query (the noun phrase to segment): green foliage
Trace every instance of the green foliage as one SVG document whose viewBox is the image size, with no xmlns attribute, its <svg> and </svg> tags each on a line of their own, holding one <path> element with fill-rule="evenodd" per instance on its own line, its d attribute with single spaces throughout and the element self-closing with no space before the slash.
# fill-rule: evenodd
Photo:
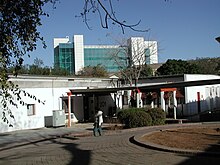
<svg viewBox="0 0 220 165">
<path fill-rule="evenodd" d="M 43 67 L 44 63 L 42 62 L 44 61 L 38 58 L 35 58 L 34 60 L 34 64 L 30 65 L 28 70 L 28 74 L 35 75 L 49 75 L 50 73 L 50 68 L 46 67 Z"/>
<path fill-rule="evenodd" d="M 151 125 L 152 120 L 150 115 L 144 111 L 139 109 L 134 108 L 130 109 L 122 110 L 123 111 L 118 112 L 117 116 L 120 122 L 125 124 L 125 127 L 130 128 L 140 127 L 147 126 Z"/>
<path fill-rule="evenodd" d="M 150 108 L 152 109 L 147 109 L 146 112 L 151 116 L 152 120 L 152 125 L 161 125 L 165 124 L 166 115 L 163 109 L 159 108 Z"/>
<path fill-rule="evenodd" d="M 47 75 L 66 76 L 70 75 L 68 71 L 66 69 L 58 68 L 53 68 L 53 69 L 46 66 L 44 68 L 44 64 L 42 60 L 38 58 L 36 58 L 35 60 L 34 58 L 34 63 L 31 65 L 27 65 L 21 66 L 20 70 L 17 72 L 20 74 L 38 75 Z M 12 67 L 11 66 L 8 70 L 8 72 L 9 74 L 13 74 L 14 68 Z"/>
<path fill-rule="evenodd" d="M 52 70 L 51 68 L 51 73 L 49 74 L 54 75 L 56 75 L 59 76 L 57 75 L 62 76 L 69 76 L 70 74 L 66 69 L 60 68 L 53 68 Z"/>
<path fill-rule="evenodd" d="M 146 126 L 150 126 L 152 122 L 152 119 L 149 114 L 148 114 L 143 111 L 138 110 L 138 111 L 131 113 L 131 114 L 128 119 L 129 120 L 128 127 L 130 128 L 141 127 Z"/>
<path fill-rule="evenodd" d="M 170 59 L 164 64 L 159 68 L 158 67 L 157 74 L 160 75 L 166 75 L 185 74 L 220 74 L 220 57 L 215 57 L 217 58 L 197 58 L 194 60 L 185 61 L 181 60 L 172 60 Z"/>
<path fill-rule="evenodd" d="M 194 64 L 200 67 L 202 75 L 203 74 L 220 74 L 220 57 L 216 57 L 218 58 L 197 58 L 194 60 L 189 60 L 189 63 Z"/>
<path fill-rule="evenodd" d="M 85 67 L 78 72 L 78 75 L 82 76 L 91 77 L 107 77 L 108 75 L 108 74 L 105 68 L 99 64 L 100 65 L 94 66 L 89 66 Z"/>
<path fill-rule="evenodd" d="M 125 127 L 130 128 L 140 127 L 154 125 L 161 125 L 165 124 L 166 115 L 164 111 L 160 108 L 152 108 L 148 109 L 142 108 L 129 108 L 131 109 L 122 110 L 118 112 L 117 116 L 120 122 L 126 125 L 125 126 Z"/>
<path fill-rule="evenodd" d="M 32 65 L 30 66 L 28 72 L 29 70 L 28 74 L 35 75 L 49 75 L 50 73 L 50 68 L 45 67 L 43 68 L 39 67 L 35 65 Z"/>
<path fill-rule="evenodd" d="M 140 78 L 145 78 L 153 75 L 153 71 L 152 68 L 145 64 L 142 69 L 140 74 Z"/>
<path fill-rule="evenodd" d="M 169 75 L 186 74 L 196 74 L 201 73 L 201 68 L 196 64 L 190 63 L 186 61 L 180 60 L 170 59 L 160 67 L 157 70 L 157 74 L 160 75 Z"/>
<path fill-rule="evenodd" d="M 28 53 L 36 49 L 37 44 L 35 43 L 40 40 L 45 48 L 46 47 L 45 43 L 43 39 L 37 29 L 37 27 L 41 25 L 41 16 L 46 15 L 43 11 L 43 7 L 47 2 L 51 2 L 54 0 L 32 0 L 28 1 L 24 0 L 15 1 L 1 0 L 0 3 L 0 27 L 1 31 L 0 34 L 1 38 L 0 45 L 0 56 L 1 70 L 6 73 L 8 67 L 13 66 L 14 70 L 14 75 L 17 75 L 17 72 L 20 68 L 23 63 L 23 57 Z"/>
<path fill-rule="evenodd" d="M 7 114 L 13 118 L 12 112 L 11 111 L 6 104 L 7 102 L 12 103 L 12 96 L 15 86 L 13 83 L 8 81 L 9 77 L 7 73 L 8 73 L 8 68 L 13 68 L 12 72 L 16 77 L 19 70 L 20 70 L 24 60 L 24 56 L 30 52 L 36 49 L 37 44 L 35 43 L 40 40 L 45 48 L 46 46 L 42 36 L 41 37 L 37 27 L 41 25 L 41 17 L 48 15 L 43 12 L 43 7 L 46 3 L 50 2 L 54 2 L 57 0 L 28 0 L 30 1 L 23 0 L 15 1 L 5 0 L 1 0 L 0 3 L 0 48 L 0 86 L 1 84 L 0 96 L 2 100 L 2 104 L 3 120 L 8 123 Z M 17 96 L 19 96 L 19 92 Z"/>
</svg>

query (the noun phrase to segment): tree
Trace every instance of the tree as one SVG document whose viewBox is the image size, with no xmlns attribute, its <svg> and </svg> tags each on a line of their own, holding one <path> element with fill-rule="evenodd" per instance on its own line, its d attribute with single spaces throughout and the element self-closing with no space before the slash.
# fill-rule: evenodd
<svg viewBox="0 0 220 165">
<path fill-rule="evenodd" d="M 157 74 L 160 75 L 169 75 L 186 74 L 195 74 L 200 73 L 200 67 L 195 64 L 190 64 L 189 62 L 181 60 L 169 59 L 168 59 L 166 63 L 165 63 L 160 67 L 157 69 Z"/>
<path fill-rule="evenodd" d="M 18 71 L 18 74 L 29 74 L 29 65 L 25 64 L 27 65 L 22 65 Z M 14 69 L 14 67 L 10 67 L 10 69 L 9 67 L 7 72 L 9 75 L 13 75 Z"/>
<path fill-rule="evenodd" d="M 70 74 L 66 69 L 60 68 L 55 68 L 51 69 L 51 74 L 50 72 L 51 75 L 62 76 L 69 76 Z"/>
<path fill-rule="evenodd" d="M 82 11 L 79 16 L 75 16 L 77 17 L 81 17 L 85 23 L 88 28 L 91 29 L 91 28 L 89 25 L 89 20 L 88 15 L 92 13 L 93 14 L 98 14 L 100 21 L 101 27 L 104 28 L 108 29 L 109 28 L 109 24 L 116 25 L 118 25 L 121 29 L 123 33 L 125 32 L 125 28 L 128 28 L 134 31 L 141 32 L 146 32 L 150 30 L 148 29 L 143 29 L 145 30 L 137 29 L 138 26 L 141 22 L 141 20 L 134 24 L 127 24 L 125 20 L 119 20 L 117 16 L 116 15 L 116 11 L 114 10 L 114 6 L 112 0 L 100 1 L 102 0 L 85 0 L 84 6 Z"/>
<path fill-rule="evenodd" d="M 153 71 L 151 67 L 148 66 L 150 65 L 145 64 L 142 69 L 141 73 L 140 74 L 140 78 L 146 78 L 153 75 Z"/>
<path fill-rule="evenodd" d="M 210 58 L 208 57 L 206 58 L 197 58 L 194 60 L 189 60 L 188 62 L 192 64 L 194 64 L 200 67 L 201 71 L 201 73 L 206 74 L 219 74 L 219 69 L 218 67 L 220 63 L 220 58 L 218 57 L 214 58 Z"/>
<path fill-rule="evenodd" d="M 1 72 L 0 77 L 1 91 L 0 96 L 4 103 L 3 109 L 8 106 L 5 101 L 11 96 L 14 95 L 18 87 L 9 81 L 9 77 L 7 73 L 8 68 L 13 68 L 13 75 L 17 76 L 18 72 L 21 68 L 24 60 L 24 56 L 30 52 L 36 49 L 37 41 L 42 41 L 43 47 L 47 47 L 42 36 L 41 38 L 38 28 L 41 24 L 41 16 L 48 16 L 48 14 L 43 11 L 43 6 L 48 3 L 53 4 L 60 0 L 21 0 L 17 1 L 5 0 L 1 0 L 0 3 L 0 61 L 0 70 Z M 124 28 L 129 28 L 135 31 L 148 31 L 146 30 L 138 30 L 135 28 L 139 25 L 140 21 L 137 24 L 131 25 L 125 23 L 127 22 L 118 20 L 112 5 L 112 0 L 103 1 L 97 0 L 84 0 L 84 7 L 81 15 L 88 28 L 88 18 L 87 20 L 88 13 L 96 13 L 100 16 L 101 24 L 102 28 L 108 28 L 109 22 L 111 20 L 113 24 L 120 25 L 124 34 Z M 12 89 L 16 89 L 14 93 Z M 12 91 L 12 95 L 11 94 L 9 91 Z M 105 5 L 108 4 L 108 7 Z M 4 115 L 5 118 L 5 112 Z"/>
<path fill-rule="evenodd" d="M 137 85 L 138 81 L 138 79 L 142 76 L 146 77 L 147 74 L 148 76 L 147 70 L 147 66 L 146 61 L 148 61 L 149 60 L 151 56 L 155 55 L 157 52 L 157 43 L 153 41 L 144 42 L 144 41 L 138 38 L 130 38 L 132 39 L 128 40 L 128 45 L 122 44 L 121 45 L 116 51 L 110 53 L 111 58 L 114 60 L 119 69 L 120 76 L 131 85 L 133 84 L 133 80 L 135 80 L 135 85 Z"/>
<path fill-rule="evenodd" d="M 44 63 L 42 59 L 36 58 L 34 60 L 34 64 L 32 64 L 38 67 L 38 68 L 42 68 L 44 65 Z"/>
<path fill-rule="evenodd" d="M 97 14 L 100 19 L 100 23 L 102 28 L 108 29 L 109 27 L 109 25 L 116 25 L 120 27 L 122 31 L 122 33 L 125 33 L 125 29 L 127 28 L 134 31 L 139 32 L 147 32 L 150 30 L 148 29 L 138 29 L 139 24 L 140 26 L 141 20 L 134 24 L 128 24 L 126 20 L 119 20 L 115 10 L 114 7 L 115 5 L 112 0 L 107 0 L 103 1 L 99 0 L 85 0 L 84 6 L 82 12 L 77 16 L 75 17 L 81 17 L 85 23 L 89 30 L 90 29 L 91 29 L 89 22 L 90 19 L 87 17 L 91 14 Z M 163 1 L 167 2 L 170 0 L 165 0 Z"/>
<path fill-rule="evenodd" d="M 0 44 L 0 58 L 1 68 L 3 71 L 2 77 L 6 72 L 7 68 L 14 65 L 14 75 L 17 75 L 17 72 L 20 68 L 23 63 L 23 57 L 28 53 L 36 49 L 36 42 L 41 40 L 44 47 L 46 46 L 44 41 L 37 29 L 37 27 L 41 25 L 41 16 L 46 15 L 43 11 L 42 7 L 43 7 L 45 3 L 49 2 L 53 2 L 53 0 L 32 0 L 28 1 L 28 2 L 24 0 L 16 1 L 1 0 L 0 5 L 0 30 L 1 28 L 0 37 L 1 35 Z"/>
<path fill-rule="evenodd" d="M 31 65 L 26 65 L 22 66 L 20 70 L 19 69 L 18 74 L 22 74 L 39 75 L 47 75 L 64 76 L 68 76 L 70 75 L 68 71 L 64 69 L 60 68 L 50 68 L 47 66 L 40 66 L 40 68 L 38 64 L 33 64 Z M 8 71 L 9 74 L 12 74 L 14 69 L 15 68 L 9 68 Z"/>
<path fill-rule="evenodd" d="M 14 85 L 11 81 L 8 81 L 9 77 L 7 73 L 9 67 L 13 67 L 13 75 L 16 76 L 23 63 L 23 59 L 26 54 L 36 49 L 36 42 L 41 41 L 44 47 L 46 46 L 44 42 L 43 37 L 41 37 L 37 27 L 41 25 L 41 16 L 46 16 L 47 14 L 43 12 L 42 8 L 46 3 L 51 2 L 53 3 L 56 0 L 28 0 L 30 1 L 22 0 L 16 1 L 4 0 L 0 0 L 0 30 L 1 28 L 0 35 L 0 72 L 1 70 L 0 78 L 1 90 L 0 94 L 2 106 L 3 114 L 2 120 L 8 123 L 7 116 L 13 117 L 11 110 L 8 108 L 8 104 L 15 105 L 17 104 L 13 100 L 13 96 L 11 95 L 17 96 L 18 100 L 20 99 L 18 86 Z"/>
<path fill-rule="evenodd" d="M 105 68 L 99 64 L 100 65 L 94 66 L 87 66 L 81 69 L 78 73 L 79 76 L 94 77 L 107 77 L 108 75 L 108 74 Z"/>
<path fill-rule="evenodd" d="M 216 68 L 217 74 L 219 74 L 220 76 L 220 62 L 218 62 L 218 64 Z"/>
<path fill-rule="evenodd" d="M 36 49 L 36 42 L 40 40 L 45 48 L 46 46 L 43 37 L 41 37 L 37 27 L 41 25 L 41 16 L 48 16 L 48 14 L 43 11 L 43 6 L 48 3 L 56 4 L 55 3 L 60 0 L 32 0 L 28 1 L 24 0 L 17 1 L 1 0 L 0 3 L 0 30 L 1 28 L 0 37 L 1 35 L 0 44 L 0 67 L 1 73 L 0 77 L 2 85 L 6 87 L 11 84 L 7 84 L 8 77 L 7 76 L 7 68 L 13 66 L 14 69 L 13 74 L 16 76 L 23 63 L 24 55 Z M 131 25 L 125 23 L 127 22 L 118 20 L 113 7 L 112 0 L 105 1 L 95 0 L 85 0 L 84 3 L 83 11 L 80 15 L 88 27 L 88 19 L 87 17 L 89 13 L 96 13 L 100 16 L 101 26 L 104 28 L 108 28 L 109 22 L 111 19 L 112 23 L 120 25 L 124 33 L 124 28 L 129 28 L 136 31 L 147 31 L 145 30 L 137 30 L 135 27 L 139 25 L 140 21 L 137 24 Z"/>
<path fill-rule="evenodd" d="M 50 68 L 46 67 L 42 67 L 44 66 L 43 60 L 39 59 L 40 58 L 35 58 L 34 60 L 34 64 L 29 66 L 29 72 L 27 73 L 34 75 L 49 75 L 50 73 Z"/>
</svg>

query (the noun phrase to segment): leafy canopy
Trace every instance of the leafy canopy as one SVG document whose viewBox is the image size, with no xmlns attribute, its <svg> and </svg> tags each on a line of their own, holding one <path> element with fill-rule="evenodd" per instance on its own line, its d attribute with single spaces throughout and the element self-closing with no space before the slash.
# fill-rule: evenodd
<svg viewBox="0 0 220 165">
<path fill-rule="evenodd" d="M 195 64 L 198 66 L 200 66 L 201 72 L 203 74 L 220 74 L 220 57 L 212 58 L 207 57 L 205 58 L 197 58 L 194 60 L 189 60 L 190 63 Z"/>
<path fill-rule="evenodd" d="M 28 53 L 36 49 L 36 41 L 42 41 L 44 47 L 46 47 L 42 36 L 41 38 L 40 33 L 36 28 L 41 25 L 41 16 L 48 14 L 44 13 L 42 8 L 46 2 L 53 2 L 53 0 L 30 0 L 28 1 L 24 0 L 14 1 L 4 0 L 0 0 L 0 30 L 1 28 L 0 35 L 0 66 L 2 71 L 1 78 L 2 78 L 6 72 L 6 68 L 10 66 L 14 66 L 14 75 L 17 75 L 17 72 L 20 68 L 23 62 L 23 57 Z"/>
<path fill-rule="evenodd" d="M 53 3 L 57 0 L 21 0 L 17 1 L 7 0 L 1 0 L 0 3 L 0 65 L 0 81 L 1 89 L 0 91 L 2 116 L 3 121 L 8 123 L 7 114 L 13 119 L 13 116 L 8 104 L 12 105 L 17 106 L 13 99 L 13 95 L 17 97 L 21 104 L 23 104 L 20 96 L 21 90 L 15 85 L 12 82 L 8 81 L 9 77 L 7 73 L 9 67 L 13 68 L 12 74 L 17 77 L 18 71 L 21 67 L 23 63 L 24 56 L 30 52 L 36 49 L 36 42 L 41 41 L 44 47 L 46 46 L 37 28 L 37 27 L 41 25 L 41 16 L 46 16 L 47 14 L 43 12 L 42 8 L 45 4 L 49 2 Z"/>
<path fill-rule="evenodd" d="M 99 64 L 100 65 L 94 66 L 87 66 L 81 69 L 78 73 L 78 75 L 82 76 L 91 77 L 106 77 L 108 76 L 108 72 L 106 70 L 104 66 L 103 68 L 103 66 Z"/>
<path fill-rule="evenodd" d="M 186 61 L 180 60 L 170 59 L 160 67 L 157 70 L 157 74 L 160 75 L 169 75 L 186 74 L 195 74 L 200 73 L 200 69 L 196 64 L 192 64 Z"/>
</svg>

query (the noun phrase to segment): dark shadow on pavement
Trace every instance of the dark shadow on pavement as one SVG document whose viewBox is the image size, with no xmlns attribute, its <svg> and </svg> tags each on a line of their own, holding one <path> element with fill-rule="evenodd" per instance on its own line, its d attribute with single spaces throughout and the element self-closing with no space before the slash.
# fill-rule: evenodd
<svg viewBox="0 0 220 165">
<path fill-rule="evenodd" d="M 10 146 L 8 146 L 10 143 L 5 144 L 5 145 L 9 147 L 0 146 L 5 148 L 0 149 L 0 151 L 10 150 L 11 149 L 25 146 L 30 145 L 37 145 L 37 143 L 38 143 L 54 139 L 57 139 L 55 138 L 47 138 L 39 140 L 24 142 L 19 142 L 18 140 L 18 144 Z"/>
<path fill-rule="evenodd" d="M 220 141 L 218 144 L 214 145 L 212 145 L 204 151 L 204 152 L 189 156 L 190 157 L 186 160 L 178 164 L 181 165 L 190 165 L 194 164 L 205 165 L 219 165 L 220 163 Z"/>
<path fill-rule="evenodd" d="M 57 139 L 54 139 L 53 142 L 56 143 L 62 144 L 64 149 L 70 152 L 72 156 L 72 158 L 71 162 L 67 163 L 70 165 L 89 165 L 90 163 L 91 155 L 91 151 L 89 150 L 82 150 L 77 147 L 78 145 L 79 144 L 74 144 L 73 141 L 77 139 L 78 139 L 78 138 L 67 136 L 66 136 L 61 137 L 65 139 L 72 140 L 69 142 L 61 142 L 62 140 L 61 141 L 57 141 Z"/>
<path fill-rule="evenodd" d="M 35 147 L 41 146 L 40 145 L 40 143 L 49 141 L 52 143 L 60 144 L 62 148 L 66 150 L 70 153 L 71 157 L 71 161 L 67 164 L 72 165 L 89 165 L 91 160 L 91 151 L 89 150 L 82 150 L 78 148 L 78 144 L 76 144 L 73 142 L 79 138 L 72 136 L 65 135 L 67 136 L 54 137 L 48 138 L 41 137 L 45 139 L 38 140 L 19 143 L 16 145 L 10 146 L 0 149 L 0 151 L 3 151 L 12 149 L 25 146 L 31 145 L 35 145 Z M 2 157 L 0 155 L 0 161 L 6 161 L 12 159 L 21 159 L 23 158 L 18 155 L 10 155 L 12 156 Z M 48 161 L 50 161 L 49 159 Z"/>
</svg>

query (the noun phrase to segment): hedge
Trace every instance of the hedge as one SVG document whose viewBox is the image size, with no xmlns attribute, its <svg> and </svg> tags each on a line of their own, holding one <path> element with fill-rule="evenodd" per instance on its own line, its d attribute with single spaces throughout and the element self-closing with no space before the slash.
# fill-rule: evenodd
<svg viewBox="0 0 220 165">
<path fill-rule="evenodd" d="M 152 120 L 151 116 L 147 113 L 145 111 L 133 108 L 132 109 L 128 109 L 120 111 L 117 116 L 120 122 L 124 124 L 125 124 L 126 129 L 127 128 L 133 128 L 137 127 L 150 126 L 152 124 Z"/>
<path fill-rule="evenodd" d="M 152 119 L 152 125 L 161 125 L 165 124 L 166 114 L 163 109 L 159 108 L 150 108 L 152 109 L 147 109 L 146 111 L 149 115 L 150 113 L 150 115 Z"/>
<path fill-rule="evenodd" d="M 117 113 L 117 116 L 120 122 L 124 124 L 126 128 L 131 128 L 147 126 L 154 125 L 160 125 L 165 124 L 165 120 L 166 116 L 164 111 L 160 108 L 144 109 L 146 108 L 129 108 L 131 109 L 122 110 Z"/>
</svg>

